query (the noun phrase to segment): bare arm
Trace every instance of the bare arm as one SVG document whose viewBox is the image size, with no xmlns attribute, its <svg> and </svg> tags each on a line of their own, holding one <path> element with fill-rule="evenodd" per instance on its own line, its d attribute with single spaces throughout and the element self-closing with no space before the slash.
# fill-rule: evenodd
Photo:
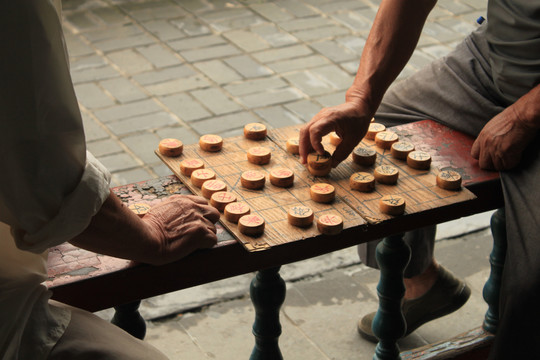
<svg viewBox="0 0 540 360">
<path fill-rule="evenodd" d="M 380 103 L 385 92 L 401 71 L 414 51 L 427 17 L 437 0 L 420 0 L 416 1 L 396 0 L 383 0 L 378 11 L 362 54 L 358 72 L 352 85 L 346 93 L 346 103 L 337 106 L 323 109 L 300 131 L 300 150 L 301 160 L 305 163 L 308 153 L 313 149 L 319 153 L 323 152 L 321 141 L 322 137 L 332 131 L 336 131 L 342 140 L 333 155 L 333 161 L 334 167 L 345 159 L 366 133 L 369 123 Z"/>
<path fill-rule="evenodd" d="M 160 204 L 154 207 L 141 219 L 126 207 L 111 191 L 109 196 L 91 222 L 85 231 L 70 241 L 74 245 L 94 252 L 156 265 L 167 263 L 182 258 L 197 249 L 211 247 L 217 243 L 215 223 L 219 218 L 219 214 L 216 209 L 208 205 L 206 199 L 196 196 L 190 196 L 174 195 Z"/>
<path fill-rule="evenodd" d="M 540 85 L 537 85 L 513 104 L 489 121 L 484 127 L 478 136 L 471 150 L 472 156 L 479 160 L 479 166 L 485 169 L 508 170 L 518 165 L 521 159 L 523 152 L 527 146 L 535 137 L 540 127 Z"/>
</svg>

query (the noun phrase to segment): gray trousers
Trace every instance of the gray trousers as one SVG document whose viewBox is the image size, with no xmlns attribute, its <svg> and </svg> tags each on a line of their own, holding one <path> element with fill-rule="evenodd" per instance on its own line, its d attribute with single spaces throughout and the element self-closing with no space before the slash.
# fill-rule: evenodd
<svg viewBox="0 0 540 360">
<path fill-rule="evenodd" d="M 538 182 L 540 182 L 540 138 L 538 135 L 527 150 L 518 168 L 500 174 L 505 199 L 508 248 L 503 277 L 501 296 L 501 318 L 500 327 L 491 356 L 492 359 L 506 359 L 531 358 L 531 354 L 540 353 L 536 348 L 540 342 L 540 235 L 540 194 Z M 377 122 L 381 122 L 389 126 L 427 119 L 431 119 L 473 136 L 477 136 L 485 124 L 509 105 L 499 93 L 493 84 L 488 56 L 488 46 L 484 38 L 484 25 L 470 35 L 447 56 L 435 61 L 427 67 L 391 87 L 385 96 L 375 117 Z M 435 227 L 430 227 L 407 233 L 405 239 L 412 251 L 411 261 L 405 273 L 405 277 L 411 277 L 424 271 L 433 258 Z M 360 258 L 369 266 L 376 267 L 375 253 L 376 241 L 359 246 Z"/>
</svg>

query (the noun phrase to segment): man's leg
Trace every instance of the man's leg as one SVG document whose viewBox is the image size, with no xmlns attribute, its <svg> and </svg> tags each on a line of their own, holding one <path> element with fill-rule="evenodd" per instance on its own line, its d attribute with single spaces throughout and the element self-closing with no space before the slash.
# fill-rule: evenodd
<svg viewBox="0 0 540 360">
<path fill-rule="evenodd" d="M 483 37 L 484 28 L 480 28 L 472 34 L 447 56 L 438 60 L 406 79 L 393 85 L 386 94 L 375 116 L 376 121 L 391 126 L 428 119 L 434 120 L 455 129 L 474 136 L 478 134 L 487 121 L 504 109 L 504 104 L 500 104 L 492 88 L 493 84 L 490 76 L 489 65 L 486 56 L 488 49 Z M 415 299 L 425 294 L 437 283 L 434 291 L 442 287 L 437 284 L 444 280 L 454 284 L 454 293 L 456 302 L 447 304 L 447 311 L 434 311 L 441 308 L 433 303 L 434 310 L 424 305 L 420 306 L 428 311 L 437 312 L 439 317 L 456 310 L 466 301 L 464 290 L 461 283 L 445 270 L 440 270 L 433 256 L 435 232 L 434 227 L 406 233 L 405 240 L 411 248 L 411 262 L 405 271 L 406 299 Z M 358 246 L 361 260 L 369 266 L 376 267 L 375 254 L 376 241 Z M 374 341 L 370 329 L 372 314 L 368 314 L 359 324 L 359 332 L 365 337 Z M 414 319 L 407 319 L 409 324 L 407 333 L 424 323 L 419 318 L 431 320 L 433 316 L 414 315 Z M 428 297 L 441 298 L 430 293 Z"/>
<path fill-rule="evenodd" d="M 540 195 L 539 187 L 540 171 L 540 135 L 526 151 L 518 169 L 501 173 L 505 201 L 507 237 L 507 252 L 504 266 L 500 302 L 500 319 L 497 333 L 490 359 L 531 359 L 537 357 L 540 340 L 540 329 L 537 324 L 540 319 Z"/>
<path fill-rule="evenodd" d="M 48 359 L 53 360 L 93 360 L 97 359 L 104 360 L 165 360 L 168 358 L 151 345 L 133 337 L 123 330 L 89 312 L 52 301 L 53 306 L 66 307 L 70 309 L 72 313 L 71 320 L 63 335 L 53 348 Z"/>
</svg>

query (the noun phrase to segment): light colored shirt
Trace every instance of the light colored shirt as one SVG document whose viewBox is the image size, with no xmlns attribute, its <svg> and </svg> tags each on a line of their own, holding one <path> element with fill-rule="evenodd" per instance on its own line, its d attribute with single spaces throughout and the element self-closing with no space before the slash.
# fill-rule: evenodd
<svg viewBox="0 0 540 360">
<path fill-rule="evenodd" d="M 488 23 L 486 38 L 490 47 L 490 62 L 492 69 L 493 80 L 502 96 L 511 104 L 534 87 L 540 83 L 540 6 L 538 1 L 524 0 L 489 0 L 487 16 Z"/>
<path fill-rule="evenodd" d="M 70 311 L 48 305 L 50 293 L 43 284 L 47 276 L 46 259 L 48 248 L 72 239 L 86 228 L 109 194 L 110 173 L 86 150 L 82 121 L 70 76 L 60 21 L 50 0 L 3 1 L 0 13 L 0 158 L 0 269 L 0 359 L 40 360 L 46 358 L 51 348 L 62 335 L 70 320 Z"/>
</svg>

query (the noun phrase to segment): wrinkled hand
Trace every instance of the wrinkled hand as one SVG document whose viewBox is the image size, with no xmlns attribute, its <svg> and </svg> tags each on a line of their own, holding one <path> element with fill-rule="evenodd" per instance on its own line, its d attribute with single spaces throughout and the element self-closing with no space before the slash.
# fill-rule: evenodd
<svg viewBox="0 0 540 360">
<path fill-rule="evenodd" d="M 141 219 L 149 226 L 150 230 L 159 240 L 160 247 L 159 252 L 160 256 L 152 263 L 157 265 L 167 263 L 182 258 L 197 249 L 209 248 L 217 244 L 216 228 L 214 224 L 219 220 L 220 214 L 215 208 L 209 205 L 206 199 L 198 196 L 188 195 L 173 195 L 165 201 L 151 208 L 147 214 Z"/>
<path fill-rule="evenodd" d="M 356 145 L 361 141 L 368 129 L 373 114 L 363 109 L 357 104 L 347 102 L 340 105 L 323 109 L 317 114 L 301 129 L 299 139 L 300 158 L 302 163 L 306 163 L 308 154 L 313 150 L 321 154 L 325 153 L 321 142 L 323 137 L 334 130 L 342 140 L 332 155 L 333 167 L 335 167 L 351 153 Z"/>
<path fill-rule="evenodd" d="M 479 160 L 479 166 L 484 169 L 503 171 L 511 169 L 519 164 L 523 152 L 526 147 L 535 136 L 536 130 L 532 129 L 527 126 L 519 119 L 514 106 L 510 106 L 492 119 L 486 124 L 478 136 L 472 147 L 471 152 L 472 157 Z"/>
</svg>

